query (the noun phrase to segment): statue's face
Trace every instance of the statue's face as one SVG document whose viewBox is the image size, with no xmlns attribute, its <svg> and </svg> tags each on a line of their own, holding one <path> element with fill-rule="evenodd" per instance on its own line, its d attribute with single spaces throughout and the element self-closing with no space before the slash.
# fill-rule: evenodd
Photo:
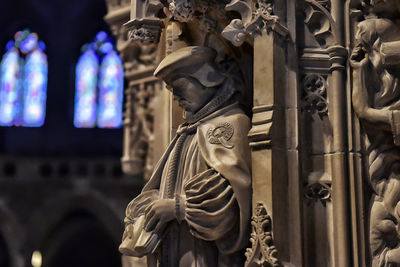
<svg viewBox="0 0 400 267">
<path fill-rule="evenodd" d="M 215 88 L 207 88 L 202 85 L 196 80 L 192 78 L 184 76 L 183 78 L 182 76 L 171 80 L 168 84 L 169 89 L 171 90 L 174 96 L 174 99 L 178 101 L 180 106 L 187 112 L 195 113 L 208 103 L 215 94 Z"/>
</svg>

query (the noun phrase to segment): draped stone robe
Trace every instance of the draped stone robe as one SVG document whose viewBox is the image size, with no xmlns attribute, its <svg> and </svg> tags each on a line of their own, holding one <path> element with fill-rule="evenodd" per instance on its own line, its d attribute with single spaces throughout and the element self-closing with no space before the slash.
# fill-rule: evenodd
<svg viewBox="0 0 400 267">
<path fill-rule="evenodd" d="M 184 267 L 193 266 L 201 267 L 224 266 L 243 266 L 244 260 L 244 253 L 243 249 L 249 240 L 249 227 L 251 208 L 251 188 L 250 155 L 247 136 L 250 125 L 249 119 L 240 108 L 238 104 L 234 103 L 226 106 L 191 124 L 185 124 L 180 127 L 176 136 L 159 162 L 151 178 L 144 188 L 142 194 L 153 191 L 161 198 L 173 198 L 180 197 L 186 205 L 180 221 L 174 220 L 168 223 L 165 228 L 165 233 L 157 250 L 149 259 L 149 266 L 154 266 L 156 261 L 158 266 Z M 135 206 L 135 200 L 142 198 L 139 196 L 129 204 L 127 210 L 127 219 L 133 221 L 140 212 L 129 213 L 129 209 Z M 170 178 L 172 172 L 174 177 Z"/>
</svg>

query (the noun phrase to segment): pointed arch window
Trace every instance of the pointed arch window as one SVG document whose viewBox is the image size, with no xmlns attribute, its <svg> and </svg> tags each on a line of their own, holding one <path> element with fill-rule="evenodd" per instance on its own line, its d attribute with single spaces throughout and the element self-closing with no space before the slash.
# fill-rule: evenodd
<svg viewBox="0 0 400 267">
<path fill-rule="evenodd" d="M 122 124 L 123 83 L 124 75 L 122 61 L 115 49 L 110 38 L 105 32 L 101 31 L 96 36 L 94 42 L 83 46 L 81 55 L 78 61 L 76 68 L 75 108 L 74 113 L 74 125 L 78 128 L 91 128 L 95 127 L 104 128 L 119 128 Z"/>
<path fill-rule="evenodd" d="M 44 52 L 45 46 L 36 33 L 32 33 L 28 30 L 16 32 L 13 41 L 8 42 L 6 48 L 7 52 L 3 56 L 0 65 L 0 126 L 14 126 L 39 127 L 44 124 L 46 112 L 47 82 L 48 67 L 47 62 L 47 57 Z"/>
</svg>

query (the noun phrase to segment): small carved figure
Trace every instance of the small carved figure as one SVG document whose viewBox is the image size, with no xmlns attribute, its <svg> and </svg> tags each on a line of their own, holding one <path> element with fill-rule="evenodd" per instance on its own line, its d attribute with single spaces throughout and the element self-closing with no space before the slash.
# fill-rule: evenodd
<svg viewBox="0 0 400 267">
<path fill-rule="evenodd" d="M 392 20 L 385 18 L 375 18 L 367 19 L 359 23 L 356 35 L 356 45 L 352 53 L 350 61 L 353 71 L 354 85 L 352 95 L 353 108 L 360 119 L 366 135 L 366 150 L 368 154 L 369 174 L 369 181 L 374 193 L 370 215 L 370 246 L 372 262 L 372 266 L 376 267 L 391 266 L 400 266 L 400 146 L 400 60 L 400 29 Z"/>
<path fill-rule="evenodd" d="M 245 258 L 243 248 L 248 244 L 251 206 L 251 193 L 250 153 L 247 136 L 250 125 L 249 118 L 245 115 L 236 99 L 238 93 L 232 76 L 220 72 L 214 64 L 216 53 L 212 48 L 193 46 L 180 49 L 169 55 L 163 60 L 155 71 L 155 75 L 164 80 L 180 105 L 185 111 L 184 115 L 186 122 L 180 126 L 175 137 L 158 163 L 150 179 L 139 196 L 134 199 L 127 207 L 125 220 L 126 226 L 120 251 L 126 255 L 137 256 L 148 255 L 148 266 L 167 266 L 176 267 L 197 266 L 201 267 L 224 266 L 228 267 L 243 266 Z"/>
</svg>

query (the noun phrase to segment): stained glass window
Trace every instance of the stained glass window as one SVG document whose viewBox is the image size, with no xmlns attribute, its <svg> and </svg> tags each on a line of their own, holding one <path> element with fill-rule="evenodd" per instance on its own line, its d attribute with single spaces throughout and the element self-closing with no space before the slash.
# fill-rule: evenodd
<svg viewBox="0 0 400 267">
<path fill-rule="evenodd" d="M 75 107 L 74 118 L 74 126 L 80 128 L 91 128 L 96 126 L 100 128 L 119 128 L 122 124 L 123 81 L 124 75 L 122 61 L 115 50 L 110 38 L 105 32 L 101 31 L 96 36 L 94 42 L 88 44 L 83 47 L 83 53 L 80 57 L 76 69 Z"/>
<path fill-rule="evenodd" d="M 76 70 L 76 82 L 75 105 L 74 126 L 81 128 L 88 128 L 96 126 L 97 88 L 97 80 L 99 63 L 99 59 L 95 52 L 91 49 L 89 49 L 81 56 L 77 65 Z"/>
<path fill-rule="evenodd" d="M 31 53 L 27 56 L 24 71 L 24 97 L 23 120 L 23 125 L 26 126 L 37 127 L 43 125 L 45 118 L 46 99 L 47 83 L 47 60 L 46 56 L 41 49 L 36 49 Z"/>
<path fill-rule="evenodd" d="M 12 126 L 17 118 L 19 111 L 21 107 L 20 103 L 21 95 L 21 87 L 22 71 L 23 64 L 18 51 L 16 48 L 11 48 L 3 57 L 1 63 L 1 69 L 0 100 L 0 124 L 3 126 Z"/>
<path fill-rule="evenodd" d="M 15 126 L 38 127 L 43 125 L 45 119 L 46 107 L 47 77 L 47 58 L 44 52 L 45 47 L 44 43 L 40 41 L 37 34 L 24 30 L 16 33 L 14 37 L 14 41 L 10 41 L 7 45 L 7 50 L 2 59 L 0 65 L 0 125 L 5 126 Z"/>
</svg>

